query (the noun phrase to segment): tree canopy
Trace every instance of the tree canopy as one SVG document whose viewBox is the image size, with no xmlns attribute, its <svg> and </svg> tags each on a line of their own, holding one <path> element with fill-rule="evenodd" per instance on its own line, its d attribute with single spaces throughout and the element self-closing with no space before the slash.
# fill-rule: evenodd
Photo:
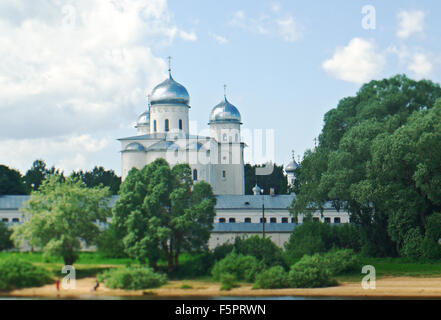
<svg viewBox="0 0 441 320">
<path fill-rule="evenodd" d="M 276 194 L 287 194 L 289 190 L 287 178 L 284 173 L 283 166 L 277 166 L 275 163 L 273 172 L 269 175 L 256 175 L 256 168 L 262 167 L 261 165 L 257 165 L 245 164 L 245 194 L 249 195 L 253 194 L 252 188 L 257 184 L 257 185 L 264 190 L 264 194 L 269 194 L 272 187 Z"/>
<path fill-rule="evenodd" d="M 116 195 L 119 190 L 121 182 L 121 177 L 118 177 L 113 170 L 106 170 L 101 166 L 96 166 L 90 171 L 84 171 L 82 170 L 72 173 L 72 177 L 77 177 L 86 184 L 87 187 L 105 186 L 109 187 L 112 194 Z"/>
<path fill-rule="evenodd" d="M 22 181 L 22 177 L 20 172 L 16 170 L 10 168 L 4 165 L 0 165 L 0 195 L 17 195 L 26 194 L 26 190 L 25 186 Z"/>
<path fill-rule="evenodd" d="M 45 161 L 40 159 L 36 159 L 33 163 L 30 169 L 28 170 L 23 178 L 23 181 L 29 191 L 33 191 L 38 190 L 43 181 L 48 177 L 52 175 L 56 175 L 64 179 L 64 173 L 58 169 L 53 166 L 51 168 L 47 168 Z"/>
<path fill-rule="evenodd" d="M 123 236 L 123 241 L 127 254 L 143 262 L 147 260 L 152 267 L 156 269 L 156 264 L 161 255 L 165 256 L 168 262 L 168 273 L 173 272 L 178 265 L 178 254 L 184 251 L 190 252 L 206 249 L 215 214 L 214 208 L 216 201 L 210 185 L 205 182 L 199 182 L 193 185 L 190 167 L 186 164 L 178 164 L 171 169 L 168 163 L 163 159 L 158 159 L 140 170 L 134 168 L 130 170 L 128 176 L 121 185 L 120 196 L 113 209 L 113 222 Z"/>
<path fill-rule="evenodd" d="M 309 207 L 322 211 L 325 201 L 332 201 L 337 209 L 348 209 L 352 222 L 362 226 L 363 253 L 381 256 L 400 253 L 405 241 L 408 232 L 424 235 L 426 227 L 426 218 L 436 212 L 441 212 L 441 161 L 441 99 L 441 87 L 427 80 L 413 81 L 402 74 L 388 79 L 372 81 L 362 86 L 356 96 L 342 99 L 336 108 L 329 111 L 324 118 L 324 126 L 319 137 L 319 145 L 314 149 L 306 152 L 300 167 L 296 171 L 295 191 L 298 197 L 293 201 L 292 211 L 296 214 L 303 212 Z"/>
<path fill-rule="evenodd" d="M 30 200 L 25 205 L 25 223 L 14 230 L 13 237 L 18 242 L 25 240 L 33 247 L 41 248 L 46 255 L 59 256 L 63 258 L 66 265 L 72 265 L 77 257 L 76 253 L 81 247 L 82 242 L 89 245 L 94 243 L 100 232 L 97 222 L 105 222 L 110 213 L 108 205 L 110 193 L 108 189 L 99 187 L 87 188 L 83 182 L 73 178 L 62 179 L 57 176 L 53 175 L 43 181 L 38 191 L 32 192 Z"/>
</svg>

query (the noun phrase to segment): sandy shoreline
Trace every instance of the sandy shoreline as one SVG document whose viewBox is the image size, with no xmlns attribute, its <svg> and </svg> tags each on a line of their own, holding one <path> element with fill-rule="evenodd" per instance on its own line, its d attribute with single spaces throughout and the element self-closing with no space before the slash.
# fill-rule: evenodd
<svg viewBox="0 0 441 320">
<path fill-rule="evenodd" d="M 110 297 L 143 297 L 147 299 L 188 297 L 189 298 L 206 298 L 220 296 L 238 297 L 242 296 L 247 297 L 297 296 L 306 297 L 350 297 L 421 298 L 441 298 L 441 278 L 390 277 L 377 280 L 375 289 L 366 290 L 362 288 L 360 282 L 342 282 L 339 286 L 327 288 L 307 289 L 289 289 L 253 290 L 249 284 L 227 291 L 221 291 L 218 283 L 214 283 L 198 281 L 172 281 L 162 288 L 135 291 L 110 289 L 101 284 L 97 291 L 91 290 L 95 284 L 95 278 L 86 278 L 77 280 L 75 289 L 57 291 L 54 284 L 36 288 L 29 288 L 11 291 L 6 293 L 0 293 L 0 297 L 35 297 L 46 298 L 89 299 Z M 190 289 L 181 289 L 182 284 L 189 285 Z"/>
</svg>

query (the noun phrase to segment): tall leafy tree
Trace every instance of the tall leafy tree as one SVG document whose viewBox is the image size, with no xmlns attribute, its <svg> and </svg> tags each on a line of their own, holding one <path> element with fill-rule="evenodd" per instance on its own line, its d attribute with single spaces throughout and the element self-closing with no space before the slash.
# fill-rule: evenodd
<svg viewBox="0 0 441 320">
<path fill-rule="evenodd" d="M 22 177 L 20 172 L 16 170 L 10 168 L 4 165 L 0 165 L 0 195 L 15 195 L 26 194 L 26 189 L 22 181 Z"/>
<path fill-rule="evenodd" d="M 95 166 L 91 171 L 85 171 L 81 170 L 77 172 L 73 172 L 71 176 L 78 177 L 82 181 L 89 187 L 95 187 L 100 185 L 109 187 L 112 194 L 117 194 L 119 190 L 121 182 L 121 177 L 117 176 L 113 170 L 105 170 L 105 168 L 101 166 L 99 167 Z"/>
<path fill-rule="evenodd" d="M 51 175 L 55 175 L 59 176 L 64 180 L 64 173 L 58 169 L 53 166 L 50 168 L 48 168 L 44 160 L 38 159 L 33 162 L 33 163 L 30 169 L 26 173 L 23 179 L 25 185 L 28 190 L 33 191 L 38 190 L 40 186 L 45 179 Z"/>
<path fill-rule="evenodd" d="M 363 252 L 370 255 L 393 255 L 397 253 L 396 241 L 404 235 L 394 236 L 394 229 L 405 231 L 406 227 L 411 229 L 422 223 L 416 221 L 415 215 L 404 214 L 405 211 L 429 212 L 435 208 L 426 208 L 428 195 L 415 190 L 417 176 L 423 189 L 431 179 L 426 179 L 437 167 L 428 167 L 427 156 L 422 152 L 418 158 L 410 152 L 416 142 L 402 134 L 417 114 L 421 116 L 433 108 L 437 99 L 441 97 L 441 89 L 439 85 L 426 80 L 414 81 L 402 75 L 390 78 L 379 81 L 372 81 L 362 86 L 356 96 L 342 99 L 336 108 L 329 111 L 324 118 L 325 123 L 319 138 L 319 145 L 315 149 L 306 152 L 302 164 L 296 171 L 296 188 L 297 198 L 293 201 L 292 211 L 297 214 L 303 212 L 308 208 L 320 209 L 325 201 L 332 201 L 337 209 L 347 209 L 351 216 L 351 221 L 362 226 Z M 432 134 L 426 141 L 426 147 L 432 149 L 438 136 Z M 410 168 L 421 168 L 418 173 Z M 421 122 L 420 127 L 423 132 L 425 127 Z"/>
<path fill-rule="evenodd" d="M 25 240 L 34 247 L 41 248 L 46 255 L 62 257 L 66 265 L 72 265 L 77 258 L 77 252 L 81 247 L 82 242 L 88 245 L 94 244 L 100 232 L 97 222 L 105 222 L 110 213 L 108 205 L 110 193 L 108 189 L 99 187 L 87 188 L 84 183 L 76 179 L 70 178 L 63 180 L 60 176 L 53 175 L 43 181 L 38 191 L 32 192 L 30 200 L 26 204 L 24 208 L 26 218 L 24 224 L 14 230 L 13 238 L 19 242 Z"/>
<path fill-rule="evenodd" d="M 4 223 L 0 221 L 0 251 L 7 250 L 13 248 L 13 242 L 11 238 L 12 232 L 12 230 L 8 228 L 8 226 Z"/>
<path fill-rule="evenodd" d="M 272 187 L 276 194 L 288 194 L 288 183 L 287 178 L 283 170 L 283 166 L 278 166 L 274 163 L 274 169 L 270 175 L 256 175 L 256 168 L 262 167 L 262 165 L 257 165 L 245 164 L 245 194 L 253 194 L 252 188 L 254 187 L 256 183 L 263 189 L 265 194 L 269 194 Z"/>
<path fill-rule="evenodd" d="M 186 164 L 175 165 L 172 170 L 164 159 L 158 159 L 141 170 L 132 168 L 121 186 L 120 197 L 113 208 L 113 222 L 124 236 L 123 240 L 126 251 L 129 255 L 143 262 L 147 260 L 152 267 L 156 268 L 156 264 L 161 254 L 165 256 L 168 262 L 168 272 L 173 272 L 178 265 L 179 254 L 184 251 L 188 252 L 206 249 L 215 214 L 214 208 L 216 201 L 210 185 L 205 182 L 199 182 L 193 185 L 190 167 Z"/>
</svg>

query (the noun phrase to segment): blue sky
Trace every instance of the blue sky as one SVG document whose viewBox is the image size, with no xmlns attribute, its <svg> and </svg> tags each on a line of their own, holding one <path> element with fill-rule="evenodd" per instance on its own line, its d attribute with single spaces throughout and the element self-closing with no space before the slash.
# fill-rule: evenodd
<svg viewBox="0 0 441 320">
<path fill-rule="evenodd" d="M 190 120 L 196 121 L 199 129 L 206 128 L 210 110 L 223 98 L 223 85 L 227 83 L 227 97 L 241 112 L 245 129 L 273 129 L 275 137 L 274 162 L 285 165 L 290 159 L 292 148 L 298 155 L 313 146 L 313 140 L 320 133 L 324 114 L 346 96 L 355 95 L 363 82 L 403 73 L 415 79 L 427 78 L 439 83 L 441 62 L 440 19 L 441 10 L 439 1 L 184 1 L 177 0 L 89 1 L 38 0 L 34 2 L 5 0 L 0 6 L 0 58 L 7 63 L 0 67 L 0 109 L 3 115 L 0 119 L 0 162 L 25 171 L 35 158 L 44 158 L 47 163 L 69 171 L 80 168 L 89 169 L 98 164 L 120 172 L 119 137 L 134 135 L 136 131 L 130 127 L 145 107 L 145 95 L 167 75 L 166 56 L 172 56 L 173 77 L 188 89 L 191 97 Z M 368 4 L 375 10 L 375 29 L 364 29 L 362 8 Z"/>
</svg>

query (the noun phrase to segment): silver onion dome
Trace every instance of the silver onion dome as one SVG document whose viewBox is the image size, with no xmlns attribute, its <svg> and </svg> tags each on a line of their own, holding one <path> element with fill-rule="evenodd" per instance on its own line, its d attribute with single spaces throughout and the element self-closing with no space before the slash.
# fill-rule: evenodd
<svg viewBox="0 0 441 320">
<path fill-rule="evenodd" d="M 164 81 L 155 87 L 152 92 L 150 98 L 150 105 L 163 104 L 184 104 L 189 105 L 190 99 L 188 92 L 185 87 L 180 84 L 173 79 L 170 72 L 169 78 Z"/>
<path fill-rule="evenodd" d="M 226 97 L 225 96 L 224 100 L 214 107 L 210 115 L 210 123 L 215 122 L 241 122 L 241 116 L 237 108 L 228 101 Z"/>
<path fill-rule="evenodd" d="M 124 150 L 125 151 L 145 151 L 144 145 L 143 147 L 141 144 L 135 142 L 133 143 L 128 144 Z"/>
<path fill-rule="evenodd" d="M 149 125 L 150 121 L 150 115 L 149 111 L 145 111 L 139 116 L 137 122 L 137 126 Z"/>
<path fill-rule="evenodd" d="M 299 166 L 296 161 L 293 160 L 286 166 L 285 171 L 288 172 L 294 172 Z"/>
</svg>

